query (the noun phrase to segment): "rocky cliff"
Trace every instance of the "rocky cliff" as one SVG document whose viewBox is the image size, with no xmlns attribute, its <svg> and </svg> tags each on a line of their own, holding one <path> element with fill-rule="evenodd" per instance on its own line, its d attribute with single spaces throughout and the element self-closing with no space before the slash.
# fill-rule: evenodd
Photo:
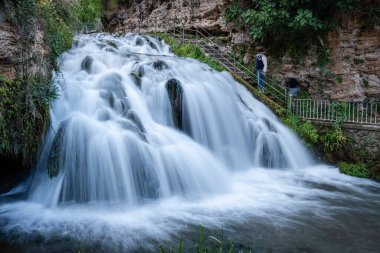
<svg viewBox="0 0 380 253">
<path fill-rule="evenodd" d="M 172 25 L 173 20 L 177 18 L 177 23 L 183 24 L 187 28 L 199 26 L 211 32 L 228 32 L 223 16 L 223 12 L 230 0 L 211 0 L 207 1 L 197 0 L 143 0 L 141 1 L 133 1 L 129 4 L 120 6 L 118 10 L 109 12 L 106 19 L 108 24 L 108 28 L 112 33 L 121 34 L 127 32 L 140 30 L 142 32 L 165 31 L 166 27 L 165 20 Z"/>
<path fill-rule="evenodd" d="M 321 99 L 348 100 L 361 101 L 380 97 L 380 27 L 369 22 L 366 15 L 356 12 L 350 14 L 344 13 L 337 15 L 336 20 L 338 24 L 337 29 L 327 35 L 323 41 L 327 61 L 323 67 L 318 63 L 320 45 L 314 45 L 300 62 L 295 63 L 296 61 L 288 57 L 278 58 L 269 56 L 271 74 L 276 75 L 278 79 L 283 80 L 285 76 L 292 75 L 300 80 L 303 88 L 314 98 Z M 119 6 L 119 9 L 108 14 L 106 20 L 110 31 L 117 34 L 133 31 L 147 32 L 158 31 L 165 31 L 167 26 L 161 22 L 166 19 L 171 21 L 175 18 L 188 29 L 198 26 L 214 34 L 226 34 L 231 48 L 247 47 L 251 47 L 251 55 L 247 54 L 244 60 L 249 61 L 256 52 L 256 45 L 247 31 L 232 24 L 226 24 L 223 15 L 226 6 L 233 1 L 225 0 L 211 0 L 207 1 L 193 0 L 143 0 L 141 1 L 133 1 L 127 5 Z"/>
<path fill-rule="evenodd" d="M 18 77 L 38 75 L 47 75 L 48 70 L 49 54 L 44 38 L 43 28 L 42 28 L 40 23 L 36 18 L 28 27 L 27 34 L 28 38 L 25 38 L 25 36 L 17 23 L 11 21 L 5 16 L 4 12 L 0 10 L 0 75 L 8 79 L 12 80 Z"/>
<path fill-rule="evenodd" d="M 380 27 L 370 23 L 365 15 L 358 13 L 351 14 L 339 14 L 336 19 L 339 25 L 337 29 L 327 34 L 324 44 L 326 48 L 327 60 L 326 66 L 318 66 L 318 58 L 317 47 L 312 48 L 300 64 L 295 64 L 291 58 L 281 64 L 280 74 L 287 75 L 290 73 L 298 77 L 303 83 L 304 87 L 313 98 L 322 99 L 329 99 L 343 101 L 362 101 L 380 98 Z"/>
</svg>

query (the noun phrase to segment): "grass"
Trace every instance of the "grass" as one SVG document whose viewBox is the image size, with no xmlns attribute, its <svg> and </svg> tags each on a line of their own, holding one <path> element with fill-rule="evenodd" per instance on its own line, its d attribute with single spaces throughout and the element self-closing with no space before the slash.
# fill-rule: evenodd
<svg viewBox="0 0 380 253">
<path fill-rule="evenodd" d="M 160 37 L 160 38 L 164 40 L 166 44 L 170 45 L 173 52 L 175 54 L 180 57 L 191 58 L 195 59 L 199 61 L 208 65 L 215 70 L 220 72 L 226 70 L 221 64 L 220 62 L 208 56 L 206 56 L 200 47 L 196 45 L 188 43 L 182 44 L 184 43 L 179 43 L 176 39 L 169 35 L 160 33 L 159 33 L 154 34 Z"/>
<path fill-rule="evenodd" d="M 196 241 L 195 246 L 196 250 L 192 251 L 198 253 L 235 253 L 235 247 L 233 242 L 225 242 L 224 234 L 222 229 L 220 240 L 211 235 L 207 237 L 212 240 L 213 243 L 207 243 L 204 234 L 203 226 L 199 226 L 199 239 L 197 243 Z M 188 250 L 185 251 L 183 248 L 183 243 L 181 239 L 176 250 L 170 245 L 165 249 L 164 245 L 159 245 L 159 253 L 173 253 L 178 252 L 176 253 L 188 252 Z M 239 249 L 238 253 L 252 253 L 252 250 L 245 251 Z M 270 250 L 267 251 L 270 252 Z"/>
</svg>

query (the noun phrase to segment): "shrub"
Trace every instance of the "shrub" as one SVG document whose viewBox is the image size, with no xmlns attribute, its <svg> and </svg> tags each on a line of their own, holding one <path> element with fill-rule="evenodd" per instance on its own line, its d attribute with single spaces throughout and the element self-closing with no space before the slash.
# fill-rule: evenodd
<svg viewBox="0 0 380 253">
<path fill-rule="evenodd" d="M 334 127 L 334 129 L 326 132 L 322 139 L 324 144 L 324 148 L 326 153 L 332 152 L 333 153 L 338 157 L 342 157 L 344 149 L 344 147 L 347 142 L 347 138 L 344 133 L 341 127 Z"/>
<path fill-rule="evenodd" d="M 305 48 L 306 42 L 314 40 L 320 35 L 336 26 L 332 20 L 335 13 L 340 10 L 352 10 L 358 2 L 357 0 L 342 0 L 336 1 L 326 0 L 318 1 L 318 4 L 311 0 L 288 0 L 284 1 L 262 0 L 253 0 L 250 8 L 241 8 L 238 4 L 234 3 L 228 6 L 225 12 L 224 16 L 227 21 L 243 22 L 252 35 L 253 38 L 260 43 L 266 44 L 277 50 L 289 48 L 300 49 Z"/>
<path fill-rule="evenodd" d="M 351 164 L 344 162 L 339 162 L 338 165 L 339 168 L 342 173 L 352 176 L 364 178 L 368 178 L 370 175 L 366 164 L 363 163 Z"/>
</svg>

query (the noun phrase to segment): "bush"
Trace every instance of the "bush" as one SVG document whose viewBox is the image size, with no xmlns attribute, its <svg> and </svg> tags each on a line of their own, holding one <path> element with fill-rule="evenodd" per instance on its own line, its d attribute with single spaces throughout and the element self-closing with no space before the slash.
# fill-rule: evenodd
<svg viewBox="0 0 380 253">
<path fill-rule="evenodd" d="M 49 109 L 51 101 L 57 96 L 56 90 L 46 78 L 36 76 L 28 77 L 28 83 L 25 83 L 24 80 L 17 79 L 13 81 L 6 80 L 5 78 L 0 77 L 0 136 L 1 140 L 0 147 L 0 153 L 15 157 L 21 157 L 25 165 L 34 161 L 28 161 L 37 154 L 39 145 L 42 141 L 45 130 L 49 123 Z"/>
<path fill-rule="evenodd" d="M 368 178 L 370 175 L 366 164 L 363 163 L 351 164 L 344 162 L 339 162 L 338 165 L 339 168 L 342 173 L 352 176 L 363 178 Z"/>
<path fill-rule="evenodd" d="M 52 66 L 57 67 L 55 60 L 65 51 L 71 48 L 73 36 L 70 25 L 66 23 L 64 17 L 60 16 L 65 14 L 66 12 L 65 8 L 60 8 L 58 12 L 55 2 L 48 2 L 40 5 L 41 12 L 44 20 L 45 30 L 45 38 L 50 49 L 50 58 Z"/>
<path fill-rule="evenodd" d="M 341 127 L 334 127 L 334 129 L 329 131 L 328 131 L 323 135 L 322 140 L 324 144 L 324 148 L 326 153 L 331 153 L 336 156 L 338 157 L 342 157 L 344 152 L 344 148 L 347 143 L 347 138 L 344 133 Z"/>
<path fill-rule="evenodd" d="M 317 144 L 319 140 L 319 136 L 317 128 L 314 125 L 310 120 L 302 121 L 297 117 L 293 115 L 289 115 L 288 117 L 284 119 L 284 123 L 294 130 L 300 137 L 310 144 Z"/>
<path fill-rule="evenodd" d="M 243 9 L 238 4 L 234 3 L 228 6 L 224 14 L 226 21 L 234 21 L 238 23 L 243 22 L 251 33 L 253 38 L 260 43 L 270 46 L 278 51 L 282 51 L 287 48 L 302 49 L 307 45 L 309 41 L 314 40 L 320 35 L 336 26 L 332 21 L 335 13 L 340 10 L 352 10 L 357 4 L 358 0 L 344 0 L 336 1 L 326 0 L 318 1 L 317 5 L 314 0 L 288 0 L 284 1 L 262 0 L 252 0 L 252 7 Z"/>
</svg>

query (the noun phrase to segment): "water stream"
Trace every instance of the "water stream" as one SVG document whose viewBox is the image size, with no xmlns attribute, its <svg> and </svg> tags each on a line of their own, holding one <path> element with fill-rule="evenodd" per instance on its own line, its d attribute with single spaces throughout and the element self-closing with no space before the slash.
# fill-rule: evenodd
<svg viewBox="0 0 380 253">
<path fill-rule="evenodd" d="M 187 251 L 193 252 L 198 235 L 198 225 L 204 226 L 208 235 L 218 237 L 222 228 L 226 237 L 234 242 L 239 250 L 252 248 L 257 252 L 316 252 L 378 252 L 380 242 L 380 184 L 370 180 L 354 178 L 340 174 L 336 168 L 315 163 L 296 136 L 280 122 L 270 110 L 256 99 L 227 72 L 220 73 L 197 61 L 174 56 L 167 45 L 158 38 L 130 34 L 120 37 L 103 34 L 78 36 L 72 49 L 62 56 L 61 73 L 55 75 L 55 82 L 60 94 L 51 111 L 52 124 L 35 170 L 28 180 L 1 198 L 0 215 L 0 245 L 26 252 L 77 252 L 82 249 L 87 252 L 133 252 L 158 251 L 159 243 L 176 244 L 182 237 Z"/>
</svg>

